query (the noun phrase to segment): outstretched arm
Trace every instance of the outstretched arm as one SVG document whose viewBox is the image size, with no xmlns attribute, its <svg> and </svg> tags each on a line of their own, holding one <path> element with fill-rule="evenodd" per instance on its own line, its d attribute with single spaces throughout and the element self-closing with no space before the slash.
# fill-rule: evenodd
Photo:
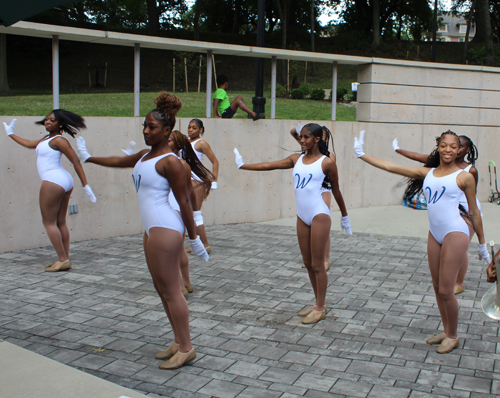
<svg viewBox="0 0 500 398">
<path fill-rule="evenodd" d="M 270 162 L 266 162 L 254 164 L 244 164 L 242 157 L 236 147 L 233 151 L 236 157 L 235 161 L 239 169 L 259 171 L 267 171 L 281 169 L 288 169 L 293 168 L 297 160 L 300 155 L 296 154 L 291 155 L 285 159 L 277 161 Z"/>
<path fill-rule="evenodd" d="M 405 150 L 401 149 L 397 149 L 396 152 L 403 156 L 412 160 L 417 161 L 424 164 L 427 162 L 429 155 L 420 154 L 418 153 Z"/>
<path fill-rule="evenodd" d="M 35 149 L 36 147 L 40 142 L 43 138 L 39 140 L 28 140 L 18 136 L 14 134 L 14 128 L 17 121 L 17 119 L 13 119 L 9 125 L 8 125 L 4 122 L 3 124 L 7 135 L 11 138 L 17 143 L 27 148 L 31 149 Z"/>
<path fill-rule="evenodd" d="M 145 149 L 135 154 L 128 156 L 120 157 L 116 156 L 112 157 L 93 157 L 88 151 L 86 145 L 85 139 L 82 137 L 77 137 L 77 141 L 78 155 L 83 162 L 88 163 L 92 163 L 103 166 L 108 167 L 121 168 L 134 167 L 135 165 L 149 150 Z"/>
</svg>

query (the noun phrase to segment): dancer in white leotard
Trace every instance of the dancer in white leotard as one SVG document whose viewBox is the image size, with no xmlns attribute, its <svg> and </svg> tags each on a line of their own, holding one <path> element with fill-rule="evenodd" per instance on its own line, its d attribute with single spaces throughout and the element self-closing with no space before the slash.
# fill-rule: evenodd
<svg viewBox="0 0 500 398">
<path fill-rule="evenodd" d="M 237 149 L 234 150 L 236 157 L 236 163 L 239 169 L 261 171 L 265 170 L 288 169 L 293 168 L 293 176 L 297 209 L 297 234 L 303 261 L 306 266 L 314 292 L 316 301 L 315 305 L 299 312 L 298 316 L 304 316 L 303 324 L 311 324 L 325 319 L 327 311 L 325 304 L 325 300 L 328 281 L 324 263 L 326 242 L 330 232 L 331 222 L 330 211 L 322 198 L 320 189 L 325 176 L 329 177 L 332 192 L 338 204 L 342 215 L 341 224 L 346 231 L 350 231 L 350 224 L 346 208 L 338 186 L 338 174 L 336 164 L 329 156 L 329 152 L 323 137 L 322 127 L 317 124 L 311 123 L 305 125 L 301 131 L 301 147 L 304 153 L 291 155 L 284 160 L 254 164 L 244 164 L 242 158 Z"/>
<path fill-rule="evenodd" d="M 213 175 L 212 190 L 217 189 L 217 182 L 219 166 L 219 163 L 209 144 L 201 138 L 205 131 L 203 123 L 200 119 L 192 119 L 188 126 L 188 132 L 189 140 L 197 157 L 201 162 L 203 155 L 206 155 L 209 160 L 212 164 L 212 173 Z M 193 186 L 197 195 L 199 208 L 195 210 L 200 210 L 201 224 L 197 225 L 197 232 L 209 253 L 211 252 L 211 248 L 208 242 L 202 215 L 201 217 L 201 208 L 203 203 L 208 196 L 209 191 L 207 191 L 201 179 L 197 174 L 195 170 L 193 173 Z"/>
<path fill-rule="evenodd" d="M 154 99 L 157 107 L 146 116 L 143 132 L 145 143 L 152 147 L 149 151 L 143 150 L 136 154 L 123 157 L 91 157 L 82 138 L 78 142 L 79 157 L 86 162 L 109 167 L 134 167 L 133 180 L 136 189 L 141 217 L 146 231 L 144 235 L 144 250 L 147 264 L 152 277 L 154 286 L 160 297 L 166 313 L 172 326 L 175 341 L 166 350 L 156 355 L 157 359 L 168 360 L 159 366 L 163 369 L 175 369 L 197 358 L 191 343 L 189 327 L 189 311 L 179 283 L 179 259 L 183 249 L 183 235 L 185 226 L 190 237 L 192 251 L 207 262 L 208 255 L 196 233 L 191 203 L 188 196 L 185 171 L 180 161 L 171 150 L 167 142 L 176 121 L 175 116 L 182 106 L 180 99 L 173 95 L 162 92 Z M 173 191 L 180 208 L 180 214 L 171 207 L 168 200 L 169 190 Z"/>
<path fill-rule="evenodd" d="M 331 206 L 331 186 L 329 181 L 326 176 L 325 179 L 320 189 L 321 195 L 329 210 Z M 333 139 L 332 134 L 326 126 L 322 126 L 323 132 L 323 139 L 328 147 L 330 141 L 332 144 L 332 150 L 329 156 L 336 163 L 336 157 L 333 143 Z M 325 258 L 324 260 L 325 268 L 328 271 L 330 267 L 330 259 L 329 259 L 331 240 L 329 235 L 326 243 Z M 298 124 L 297 127 L 291 129 L 290 133 L 295 140 L 300 144 L 301 137 L 300 136 L 300 132 L 302 128 L 302 124 Z M 305 263 L 301 266 L 305 269 Z M 349 229 L 348 234 L 352 233 Z"/>
<path fill-rule="evenodd" d="M 193 187 L 191 179 L 193 174 L 199 176 L 200 185 L 204 187 L 207 195 L 210 189 L 211 183 L 213 180 L 213 176 L 209 170 L 200 162 L 191 145 L 187 136 L 183 135 L 179 130 L 173 130 L 169 137 L 168 143 L 170 148 L 180 159 L 186 172 L 187 183 L 189 195 L 193 208 L 193 214 L 195 222 L 197 226 L 203 223 L 197 197 Z M 194 288 L 190 281 L 189 268 L 189 259 L 186 251 L 184 249 L 180 261 L 181 279 L 183 290 L 185 297 L 189 293 L 193 292 Z M 172 191 L 168 197 L 173 208 L 179 210 L 178 204 Z"/>
<path fill-rule="evenodd" d="M 429 265 L 436 299 L 445 331 L 426 340 L 427 344 L 440 344 L 437 353 L 447 353 L 460 345 L 457 333 L 458 317 L 458 303 L 453 291 L 454 284 L 461 264 L 466 254 L 471 231 L 460 215 L 458 207 L 461 191 L 465 193 L 469 206 L 469 216 L 479 241 L 478 253 L 480 257 L 490 261 L 485 241 L 481 217 L 475 201 L 475 179 L 470 173 L 464 172 L 456 165 L 455 160 L 459 151 L 459 140 L 456 134 L 448 130 L 439 137 L 437 152 L 425 163 L 431 167 L 410 168 L 367 155 L 363 152 L 364 130 L 360 135 L 360 139 L 355 138 L 354 150 L 356 157 L 380 169 L 411 178 L 405 194 L 411 197 L 423 188 L 427 202 L 430 227 L 427 249 Z"/>
<path fill-rule="evenodd" d="M 476 191 L 477 193 L 478 176 L 478 172 L 475 166 L 475 161 L 477 160 L 478 156 L 477 148 L 469 137 L 462 135 L 458 137 L 460 142 L 459 151 L 455 163 L 459 168 L 471 173 L 474 177 L 476 184 Z M 454 294 L 459 294 L 465 291 L 464 280 L 468 269 L 469 257 L 467 253 L 460 267 L 454 287 Z M 434 153 L 430 155 L 422 154 L 401 149 L 398 144 L 398 140 L 394 139 L 392 144 L 394 151 L 408 158 L 425 164 Z M 464 193 L 462 193 L 459 203 L 461 207 L 461 214 L 464 220 L 468 225 L 472 226 L 467 213 L 468 209 L 467 200 Z M 481 209 L 480 203 L 476 195 L 476 203 L 480 211 Z M 474 234 L 473 229 L 469 239 L 472 239 Z"/>
<path fill-rule="evenodd" d="M 50 272 L 56 272 L 70 269 L 72 264 L 69 260 L 70 232 L 66 222 L 69 202 L 73 188 L 73 179 L 70 173 L 63 168 L 61 164 L 62 153 L 71 161 L 86 193 L 91 201 L 95 203 L 96 199 L 88 183 L 85 173 L 78 157 L 67 140 L 61 134 L 65 132 L 74 137 L 79 129 L 86 127 L 82 117 L 74 113 L 60 109 L 52 111 L 45 119 L 35 124 L 43 125 L 49 134 L 40 140 L 27 140 L 14 134 L 15 118 L 9 126 L 4 122 L 6 132 L 14 141 L 23 146 L 32 149 L 36 149 L 37 161 L 37 168 L 42 181 L 39 198 L 42 220 L 48 236 L 58 256 L 58 260 L 49 264 L 45 271 Z"/>
</svg>

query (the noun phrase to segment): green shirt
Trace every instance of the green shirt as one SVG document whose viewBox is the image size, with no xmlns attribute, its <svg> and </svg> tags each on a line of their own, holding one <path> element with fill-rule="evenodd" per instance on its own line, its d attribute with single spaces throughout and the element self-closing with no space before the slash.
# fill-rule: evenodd
<svg viewBox="0 0 500 398">
<path fill-rule="evenodd" d="M 230 104 L 228 96 L 225 90 L 220 88 L 219 88 L 215 91 L 214 95 L 214 99 L 219 99 L 220 101 L 218 102 L 217 109 L 220 115 L 222 115 L 226 109 L 230 107 Z"/>
</svg>

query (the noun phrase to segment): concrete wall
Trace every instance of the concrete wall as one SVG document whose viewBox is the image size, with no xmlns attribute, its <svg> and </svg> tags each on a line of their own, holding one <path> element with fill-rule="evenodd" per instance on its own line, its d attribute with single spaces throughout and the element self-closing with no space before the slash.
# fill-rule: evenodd
<svg viewBox="0 0 500 398">
<path fill-rule="evenodd" d="M 491 160 L 499 161 L 500 136 L 498 132 L 498 91 L 500 74 L 487 72 L 432 70 L 402 66 L 372 64 L 360 67 L 358 122 L 319 122 L 333 131 L 342 193 L 348 208 L 396 204 L 401 201 L 404 178 L 378 170 L 353 157 L 353 138 L 361 130 L 366 130 L 365 153 L 411 166 L 416 164 L 392 152 L 391 142 L 396 136 L 402 148 L 428 154 L 435 146 L 435 137 L 450 127 L 458 134 L 468 135 L 477 145 L 480 155 L 477 164 L 480 179 L 478 189 L 479 201 L 486 201 L 490 193 L 487 163 Z M 219 188 L 211 193 L 203 208 L 206 225 L 262 221 L 295 216 L 295 204 L 291 170 L 264 172 L 239 171 L 235 166 L 233 148 L 238 147 L 246 163 L 283 159 L 299 148 L 288 132 L 298 121 L 237 119 L 231 120 L 204 120 L 206 131 L 205 138 L 220 161 Z M 79 212 L 68 217 L 73 242 L 142 232 L 142 228 L 130 169 L 109 169 L 90 164 L 84 166 L 89 182 L 97 197 L 97 204 L 92 204 L 85 195 L 71 165 L 64 159 L 64 165 L 75 177 L 75 187 L 70 204 L 78 204 Z M 24 249 L 49 245 L 41 220 L 38 202 L 40 182 L 36 169 L 35 153 L 4 137 L 0 150 L 0 177 L 2 205 L 0 209 L 0 252 Z M 89 118 L 85 119 L 89 130 L 83 131 L 90 153 L 96 156 L 121 155 L 120 148 L 126 148 L 131 138 L 138 143 L 137 150 L 144 148 L 142 136 L 142 118 Z M 29 139 L 40 139 L 44 133 L 43 127 L 32 124 L 41 117 L 17 117 L 16 134 Z M 178 119 L 177 129 L 187 134 L 188 119 Z M 438 109 L 439 118 L 428 114 Z M 10 121 L 12 117 L 0 117 L 1 121 Z M 464 99 L 474 97 L 470 103 Z M 446 86 L 446 94 L 440 92 Z M 331 210 L 338 209 L 334 203 Z"/>
</svg>

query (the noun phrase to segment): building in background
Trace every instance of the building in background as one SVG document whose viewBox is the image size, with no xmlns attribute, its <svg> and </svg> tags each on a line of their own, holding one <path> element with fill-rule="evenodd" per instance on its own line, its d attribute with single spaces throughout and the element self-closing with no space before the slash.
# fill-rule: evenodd
<svg viewBox="0 0 500 398">
<path fill-rule="evenodd" d="M 454 15 L 448 12 L 440 13 L 438 20 L 438 29 L 436 33 L 436 40 L 444 42 L 464 42 L 467 29 L 467 22 L 465 18 Z M 469 37 L 469 41 L 473 40 L 475 33 L 475 24 L 472 22 Z M 432 41 L 432 32 L 426 32 L 424 35 L 424 40 Z"/>
</svg>

